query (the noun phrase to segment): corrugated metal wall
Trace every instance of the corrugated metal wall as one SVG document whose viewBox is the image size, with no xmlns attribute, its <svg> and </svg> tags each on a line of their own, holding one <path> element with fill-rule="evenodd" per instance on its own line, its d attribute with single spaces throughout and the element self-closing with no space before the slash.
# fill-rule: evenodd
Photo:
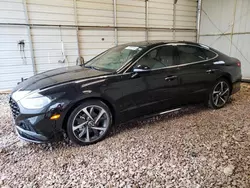
<svg viewBox="0 0 250 188">
<path fill-rule="evenodd" d="M 244 79 L 250 80 L 250 22 L 249 20 L 250 16 L 250 0 L 202 0 L 201 22 L 199 42 L 206 44 L 215 48 L 219 50 L 228 55 L 238 58 L 242 63 L 242 73 Z"/>
<path fill-rule="evenodd" d="M 117 19 L 116 17 L 118 27 L 125 27 L 123 26 L 132 27 L 145 27 L 146 23 L 145 15 L 146 15 L 145 1 L 139 0 L 125 0 L 127 1 L 121 0 L 117 0 L 117 6 L 116 4 L 117 10 Z M 127 42 L 145 41 L 146 39 L 146 34 L 145 30 L 126 30 L 118 29 L 118 44 L 129 43 Z"/>
<path fill-rule="evenodd" d="M 77 48 L 78 50 L 77 43 L 76 30 L 73 28 L 68 28 L 56 27 L 52 28 L 48 27 L 31 27 L 31 34 L 37 73 L 43 72 L 47 70 L 70 65 L 74 65 L 77 57 L 78 57 Z M 74 6 L 74 2 L 71 0 L 63 0 L 65 1 L 57 0 L 50 1 L 32 0 L 26 0 L 27 6 L 27 10 L 30 24 L 45 24 L 52 25 L 50 24 L 63 25 L 75 25 Z M 58 63 L 58 61 L 64 59 L 62 52 L 62 46 L 63 44 L 64 51 L 67 56 L 65 63 Z"/>
<path fill-rule="evenodd" d="M 75 65 L 80 54 L 86 61 L 103 51 L 117 44 L 121 44 L 134 41 L 157 40 L 183 40 L 196 41 L 196 30 L 197 0 L 179 0 L 175 6 L 173 0 L 100 0 L 1 0 L 0 6 L 0 90 L 8 90 L 14 87 L 18 81 L 44 71 L 60 67 Z M 24 52 L 20 52 L 20 47 L 17 42 L 23 39 L 25 43 Z"/>
<path fill-rule="evenodd" d="M 77 10 L 77 20 L 78 24 L 82 25 L 103 26 L 113 26 L 114 19 L 113 18 L 113 0 L 82 0 L 80 1 L 76 1 L 77 5 L 76 4 Z M 85 61 L 87 61 L 96 55 L 115 45 L 114 33 L 114 29 L 94 28 L 83 28 L 79 30 L 79 42 L 80 52 L 81 56 L 83 56 Z"/>
<path fill-rule="evenodd" d="M 25 57 L 20 55 L 19 46 L 16 44 L 21 40 L 28 41 L 28 36 L 27 27 L 13 26 L 0 26 L 0 90 L 8 89 L 16 85 L 17 82 L 20 81 L 21 77 L 25 78 L 33 75 L 32 65 L 31 61 L 30 48 L 29 43 L 25 44 Z M 0 23 L 24 23 L 26 22 L 22 0 L 17 0 L 13 1 L 0 1 Z"/>
</svg>

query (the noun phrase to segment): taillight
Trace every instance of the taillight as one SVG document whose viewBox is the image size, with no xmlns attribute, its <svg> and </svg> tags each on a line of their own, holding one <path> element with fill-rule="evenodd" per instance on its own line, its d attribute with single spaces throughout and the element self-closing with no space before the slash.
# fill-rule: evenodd
<svg viewBox="0 0 250 188">
<path fill-rule="evenodd" d="M 241 62 L 239 60 L 237 63 L 238 68 L 239 67 L 241 67 Z"/>
</svg>

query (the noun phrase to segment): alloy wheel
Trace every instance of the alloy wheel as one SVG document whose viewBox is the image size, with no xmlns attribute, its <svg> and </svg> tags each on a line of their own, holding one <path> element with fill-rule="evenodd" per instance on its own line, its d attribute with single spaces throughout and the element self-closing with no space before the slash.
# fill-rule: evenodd
<svg viewBox="0 0 250 188">
<path fill-rule="evenodd" d="M 215 86 L 212 94 L 212 98 L 213 102 L 216 107 L 221 107 L 225 105 L 228 100 L 230 93 L 230 89 L 228 83 L 224 81 L 219 81 L 221 82 L 218 82 L 216 86 Z"/>
<path fill-rule="evenodd" d="M 107 111 L 103 108 L 99 106 L 95 105 L 91 105 L 86 107 L 85 107 L 78 112 L 73 119 L 72 130 L 75 137 L 82 142 L 88 143 L 89 142 L 93 142 L 98 139 L 103 135 L 104 135 L 108 128 L 110 122 L 110 118 L 108 115 Z"/>
</svg>

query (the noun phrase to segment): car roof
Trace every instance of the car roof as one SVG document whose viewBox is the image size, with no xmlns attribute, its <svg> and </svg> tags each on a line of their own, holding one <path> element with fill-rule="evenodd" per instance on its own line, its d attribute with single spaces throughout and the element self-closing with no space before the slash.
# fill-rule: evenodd
<svg viewBox="0 0 250 188">
<path fill-rule="evenodd" d="M 172 43 L 179 43 L 192 44 L 201 45 L 199 44 L 194 42 L 186 41 L 176 41 L 172 40 L 171 42 L 171 40 L 167 41 L 153 40 L 149 41 L 147 41 L 133 42 L 124 44 L 124 45 L 128 45 L 141 47 L 145 47 L 150 48 L 158 45 Z"/>
</svg>

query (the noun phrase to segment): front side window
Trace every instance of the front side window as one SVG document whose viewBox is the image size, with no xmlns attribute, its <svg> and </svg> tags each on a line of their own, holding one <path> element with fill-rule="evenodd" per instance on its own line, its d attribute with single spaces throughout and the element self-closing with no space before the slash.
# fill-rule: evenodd
<svg viewBox="0 0 250 188">
<path fill-rule="evenodd" d="M 147 66 L 150 69 L 155 69 L 162 68 L 175 65 L 174 64 L 174 56 L 173 58 L 174 47 L 172 46 L 163 46 L 165 47 L 161 47 L 154 49 L 148 53 L 143 56 L 135 65 L 135 67 L 139 65 Z"/>
<path fill-rule="evenodd" d="M 130 60 L 136 55 L 144 48 L 137 46 L 120 45 L 120 46 L 115 47 L 108 50 L 102 54 L 97 56 L 83 65 L 86 67 L 88 67 L 100 70 L 107 71 L 115 71 L 119 69 L 121 67 L 128 61 Z"/>
<path fill-rule="evenodd" d="M 181 46 L 177 46 L 177 49 L 179 54 L 180 64 L 184 64 L 189 63 L 202 61 L 210 59 L 216 56 L 216 54 L 208 50 L 197 47 L 196 46 L 180 45 Z"/>
</svg>

